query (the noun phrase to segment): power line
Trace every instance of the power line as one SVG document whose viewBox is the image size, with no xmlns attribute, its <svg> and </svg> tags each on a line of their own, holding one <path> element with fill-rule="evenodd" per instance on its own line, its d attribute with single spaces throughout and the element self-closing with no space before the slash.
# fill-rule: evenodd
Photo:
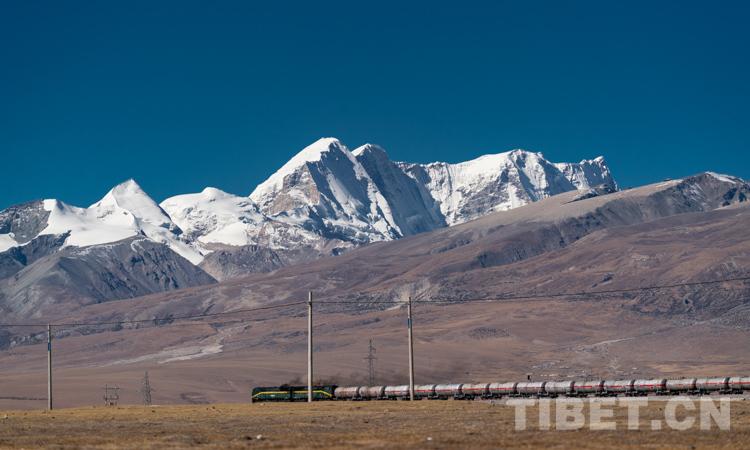
<svg viewBox="0 0 750 450">
<path fill-rule="evenodd" d="M 587 291 L 556 293 L 513 295 L 481 298 L 457 299 L 453 300 L 447 299 L 429 299 L 416 301 L 413 303 L 444 304 L 457 304 L 469 302 L 485 302 L 515 300 L 546 300 L 552 298 L 589 296 L 638 292 L 669 289 L 681 287 L 690 287 L 740 281 L 750 281 L 750 276 L 741 277 L 695 282 L 688 282 L 666 285 L 660 285 L 632 288 L 628 288 L 594 291 Z M 379 300 L 369 301 L 336 300 L 332 301 L 322 301 L 317 303 L 332 304 L 389 304 L 394 305 L 395 301 L 385 301 Z"/>
<path fill-rule="evenodd" d="M 571 297 L 579 297 L 614 294 L 624 293 L 643 292 L 670 289 L 682 287 L 691 287 L 716 284 L 739 281 L 746 281 L 750 280 L 750 276 L 746 277 L 742 277 L 698 282 L 690 282 L 667 285 L 649 286 L 634 288 L 613 289 L 609 290 L 572 292 L 562 293 L 517 295 L 492 297 L 476 299 L 461 299 L 460 302 L 485 302 L 509 300 L 545 300 L 550 298 Z M 449 300 L 433 299 L 435 300 L 424 300 L 420 303 L 436 303 L 440 304 L 453 303 L 457 302 Z"/>
<path fill-rule="evenodd" d="M 191 320 L 243 313 L 275 309 L 305 304 L 307 302 L 295 302 L 289 303 L 252 308 L 234 310 L 215 313 L 209 313 L 183 316 L 159 318 L 132 320 L 127 320 L 104 322 L 80 322 L 58 323 L 53 323 L 52 326 L 57 327 L 99 326 L 106 325 L 119 325 L 145 323 L 169 323 L 182 320 Z M 0 324 L 0 327 L 46 327 L 46 324 Z"/>
<path fill-rule="evenodd" d="M 570 297 L 579 297 L 651 291 L 687 287 L 701 286 L 741 281 L 750 281 L 750 276 L 723 279 L 648 286 L 633 288 L 627 288 L 593 291 L 587 291 L 514 295 L 481 298 L 457 299 L 421 299 L 414 302 L 424 304 L 457 304 L 473 302 L 486 302 L 524 300 L 538 300 L 543 301 L 548 299 Z M 267 310 L 302 305 L 308 302 L 296 302 L 220 312 L 183 316 L 134 320 L 127 320 L 103 322 L 75 322 L 51 324 L 55 327 L 69 327 L 115 325 L 120 325 L 146 323 L 160 323 L 171 324 L 176 321 L 191 320 Z M 354 300 L 325 300 L 316 302 L 316 304 L 384 304 L 393 305 L 398 302 L 387 300 L 358 301 Z M 0 328 L 23 327 L 46 327 L 46 324 L 25 324 L 0 324 Z M 178 325 L 205 325 L 203 324 L 174 324 Z M 238 320 L 237 322 L 243 322 L 247 320 Z"/>
</svg>

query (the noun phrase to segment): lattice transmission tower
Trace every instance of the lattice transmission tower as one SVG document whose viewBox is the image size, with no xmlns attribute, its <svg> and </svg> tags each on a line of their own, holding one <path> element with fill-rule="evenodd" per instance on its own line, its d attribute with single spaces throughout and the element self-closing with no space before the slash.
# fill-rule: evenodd
<svg viewBox="0 0 750 450">
<path fill-rule="evenodd" d="M 368 356 L 364 358 L 368 363 L 368 384 L 371 386 L 375 385 L 375 362 L 377 358 L 375 356 L 376 350 L 373 344 L 372 338 L 369 341 Z"/>
<path fill-rule="evenodd" d="M 146 371 L 142 380 L 141 392 L 144 405 L 149 406 L 152 404 L 152 397 L 151 399 L 152 389 L 150 383 L 148 371 Z"/>
<path fill-rule="evenodd" d="M 103 398 L 106 406 L 117 406 L 119 399 L 119 390 L 120 390 L 119 386 L 110 386 L 106 383 L 104 389 L 104 394 Z"/>
</svg>

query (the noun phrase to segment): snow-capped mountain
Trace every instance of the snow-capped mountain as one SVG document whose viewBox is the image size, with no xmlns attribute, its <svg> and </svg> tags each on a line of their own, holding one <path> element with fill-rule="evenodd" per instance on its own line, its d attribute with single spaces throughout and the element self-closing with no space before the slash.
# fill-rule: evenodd
<svg viewBox="0 0 750 450">
<path fill-rule="evenodd" d="M 305 148 L 268 179 L 257 187 L 250 196 L 267 215 L 282 218 L 286 222 L 293 222 L 308 229 L 312 229 L 325 238 L 346 241 L 357 244 L 398 238 L 403 234 L 395 227 L 390 206 L 359 161 L 344 145 L 334 138 L 324 138 Z"/>
<path fill-rule="evenodd" d="M 272 217 L 261 212 L 259 206 L 248 197 L 242 197 L 230 194 L 215 188 L 207 188 L 199 193 L 174 196 L 164 201 L 160 205 L 183 231 L 183 237 L 192 243 L 204 253 L 209 254 L 215 249 L 227 247 L 260 246 L 273 249 L 282 250 L 300 247 L 314 247 L 320 243 L 321 235 L 301 225 L 300 220 L 285 214 Z"/>
<path fill-rule="evenodd" d="M 52 199 L 12 207 L 0 213 L 0 252 L 24 244 L 37 236 L 68 234 L 63 246 L 83 247 L 111 243 L 135 236 L 143 236 L 165 245 L 196 265 L 216 248 L 254 245 L 276 250 L 310 248 L 325 254 L 372 242 L 390 240 L 465 222 L 492 212 L 517 207 L 558 193 L 602 184 L 617 186 L 602 157 L 577 163 L 550 163 L 542 154 L 520 150 L 480 157 L 471 161 L 455 164 L 441 163 L 415 164 L 390 161 L 384 149 L 369 143 L 351 151 L 336 138 L 323 138 L 303 149 L 245 198 L 208 187 L 200 193 L 174 196 L 158 205 L 131 179 L 115 187 L 98 202 L 87 208 L 80 208 Z"/>
<path fill-rule="evenodd" d="M 134 180 L 129 180 L 114 187 L 101 200 L 87 208 L 74 207 L 56 199 L 47 199 L 40 202 L 34 202 L 4 211 L 8 217 L 7 234 L 0 234 L 3 238 L 0 251 L 29 242 L 37 236 L 52 235 L 68 235 L 62 246 L 85 247 L 116 242 L 133 236 L 144 236 L 155 242 L 165 245 L 194 264 L 198 264 L 203 258 L 202 252 L 189 242 L 180 237 L 182 231 L 171 219 L 140 187 Z M 28 222 L 30 217 L 34 218 L 34 230 L 22 225 L 24 221 Z M 10 227 L 15 220 L 16 226 Z"/>
<path fill-rule="evenodd" d="M 369 175 L 376 188 L 387 203 L 393 228 L 397 230 L 400 236 L 407 236 L 447 226 L 445 220 L 428 187 L 409 176 L 398 164 L 389 159 L 384 149 L 376 145 L 366 144 L 351 152 Z"/>
<path fill-rule="evenodd" d="M 305 148 L 251 193 L 250 198 L 257 203 L 261 211 L 270 217 L 290 219 L 324 237 L 335 238 L 355 244 L 393 239 L 465 222 L 495 211 L 506 210 L 564 192 L 604 184 L 616 189 L 616 184 L 602 157 L 577 163 L 550 163 L 541 154 L 522 150 L 483 156 L 471 161 L 455 164 L 442 163 L 420 164 L 392 162 L 382 148 L 369 143 L 350 152 L 339 140 L 326 137 Z"/>
<path fill-rule="evenodd" d="M 440 162 L 423 165 L 417 164 L 399 163 L 403 171 L 425 186 L 449 226 L 472 220 L 492 212 L 512 209 L 550 196 L 577 189 L 584 189 L 603 184 L 616 189 L 616 184 L 602 157 L 577 163 L 549 163 L 542 154 L 521 150 L 514 150 L 509 152 L 482 156 L 473 160 L 456 164 L 449 164 Z"/>
<path fill-rule="evenodd" d="M 237 246 L 254 244 L 259 231 L 266 219 L 257 206 L 251 199 L 230 194 L 215 188 L 208 187 L 199 193 L 174 196 L 161 203 L 161 208 L 168 212 L 171 218 L 183 231 L 185 238 L 204 244 L 218 243 Z"/>
<path fill-rule="evenodd" d="M 15 206 L 0 212 L 0 253 L 32 244 L 17 254 L 7 273 L 23 268 L 29 252 L 40 257 L 68 247 L 85 248 L 123 242 L 138 237 L 162 245 L 218 278 L 277 267 L 344 251 L 368 243 L 392 240 L 465 222 L 493 212 L 518 207 L 562 192 L 602 185 L 617 187 L 602 157 L 577 163 L 550 163 L 542 154 L 520 150 L 480 157 L 471 161 L 455 164 L 442 163 L 416 164 L 391 161 L 383 148 L 368 143 L 351 151 L 336 138 L 323 138 L 304 148 L 246 197 L 234 195 L 209 187 L 199 193 L 180 195 L 166 199 L 159 205 L 132 180 L 117 185 L 98 202 L 86 208 L 75 207 L 58 200 L 51 199 Z M 79 258 L 86 253 L 67 252 Z"/>
</svg>

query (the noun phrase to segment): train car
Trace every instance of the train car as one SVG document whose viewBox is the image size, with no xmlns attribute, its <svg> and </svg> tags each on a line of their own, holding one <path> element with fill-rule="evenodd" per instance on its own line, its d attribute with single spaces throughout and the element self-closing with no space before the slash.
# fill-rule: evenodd
<svg viewBox="0 0 750 450">
<path fill-rule="evenodd" d="M 361 398 L 360 387 L 337 387 L 334 392 L 334 397 L 339 400 L 355 400 Z"/>
<path fill-rule="evenodd" d="M 545 385 L 546 387 L 547 382 L 518 382 L 516 388 L 517 394 L 523 396 L 546 396 Z"/>
<path fill-rule="evenodd" d="M 553 381 L 551 382 L 547 382 L 545 386 L 545 392 L 552 397 L 565 396 L 570 396 L 574 395 L 574 388 L 575 382 L 571 381 Z"/>
<path fill-rule="evenodd" d="M 407 399 L 410 397 L 409 386 L 407 385 L 400 385 L 398 386 L 386 386 L 384 390 L 384 398 L 394 400 L 401 399 Z"/>
<path fill-rule="evenodd" d="M 489 396 L 496 398 L 507 396 L 513 396 L 517 395 L 517 382 L 505 382 L 503 383 L 490 383 L 489 388 Z"/>
<path fill-rule="evenodd" d="M 633 386 L 635 395 L 662 394 L 666 393 L 666 379 L 639 379 L 634 382 Z"/>
<path fill-rule="evenodd" d="M 734 393 L 741 393 L 745 391 L 750 391 L 750 377 L 731 377 L 729 380 L 729 389 Z"/>
<path fill-rule="evenodd" d="M 385 386 L 368 386 L 364 390 L 360 390 L 360 395 L 363 399 L 370 400 L 374 400 L 381 399 L 385 398 Z"/>
<path fill-rule="evenodd" d="M 252 389 L 251 396 L 251 402 L 292 401 L 308 401 L 308 386 L 297 386 L 281 385 L 283 386 L 265 387 L 257 387 Z M 338 386 L 332 385 L 325 386 L 313 386 L 313 400 L 331 400 L 335 398 L 335 391 Z"/>
<path fill-rule="evenodd" d="M 430 384 L 428 385 L 414 385 L 414 393 L 415 399 L 429 398 L 433 398 L 435 396 L 435 392 L 436 384 Z"/>
<path fill-rule="evenodd" d="M 635 380 L 605 380 L 603 386 L 603 395 L 608 396 L 613 396 L 624 395 L 628 396 L 633 395 L 635 391 L 634 386 Z"/>
<path fill-rule="evenodd" d="M 696 386 L 697 378 L 682 378 L 680 379 L 668 379 L 666 383 L 666 391 L 673 395 L 696 393 L 697 391 Z"/>
<path fill-rule="evenodd" d="M 464 384 L 462 388 L 462 392 L 463 398 L 469 399 L 480 398 L 487 398 L 490 394 L 490 389 L 489 391 L 490 383 L 479 383 L 477 384 Z"/>
<path fill-rule="evenodd" d="M 434 398 L 442 399 L 455 398 L 460 398 L 464 395 L 462 389 L 464 385 L 462 384 L 439 384 L 435 386 L 435 394 Z"/>
<path fill-rule="evenodd" d="M 604 380 L 583 380 L 579 381 L 574 381 L 574 393 L 576 396 L 585 397 L 591 395 L 601 395 L 604 391 Z"/>
<path fill-rule="evenodd" d="M 730 392 L 729 385 L 730 377 L 713 377 L 709 378 L 698 378 L 696 381 L 696 388 L 699 393 L 705 394 L 709 394 L 713 392 L 726 393 Z"/>
</svg>

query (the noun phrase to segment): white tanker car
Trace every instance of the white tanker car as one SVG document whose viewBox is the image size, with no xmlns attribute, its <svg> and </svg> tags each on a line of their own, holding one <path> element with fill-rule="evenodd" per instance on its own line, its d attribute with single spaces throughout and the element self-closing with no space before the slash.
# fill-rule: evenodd
<svg viewBox="0 0 750 450">
<path fill-rule="evenodd" d="M 710 378 L 698 378 L 614 380 L 591 380 L 532 382 L 533 381 L 465 384 L 440 384 L 414 385 L 414 395 L 416 399 L 463 399 L 515 397 L 586 397 L 668 395 L 708 395 L 713 393 L 726 394 L 736 394 L 750 391 L 750 377 L 712 377 Z M 410 395 L 408 384 L 397 386 L 373 386 L 335 387 L 333 398 L 343 400 L 409 399 Z"/>
</svg>

